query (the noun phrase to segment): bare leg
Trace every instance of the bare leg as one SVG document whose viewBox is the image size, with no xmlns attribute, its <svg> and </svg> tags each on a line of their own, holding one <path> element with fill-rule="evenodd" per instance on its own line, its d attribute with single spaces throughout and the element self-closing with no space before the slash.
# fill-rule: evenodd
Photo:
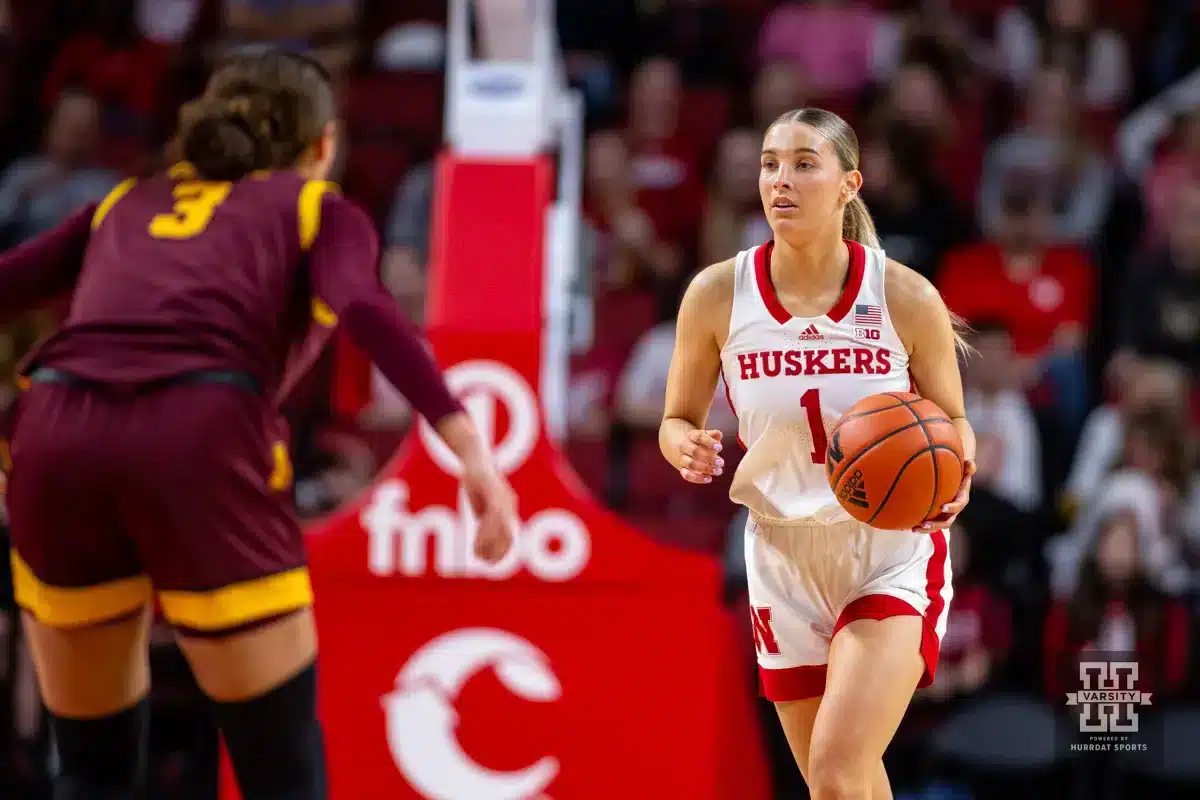
<svg viewBox="0 0 1200 800">
<path fill-rule="evenodd" d="M 317 716 L 316 635 L 312 610 L 307 608 L 247 630 L 203 635 L 178 634 L 178 639 L 201 687 L 211 699 L 243 798 L 250 800 L 324 800 L 327 795 L 323 737 Z"/>
<path fill-rule="evenodd" d="M 821 697 L 800 701 L 776 703 L 776 709 L 793 755 L 802 774 L 807 782 L 809 758 L 813 730 L 820 704 Z M 871 800 L 893 800 L 889 780 L 881 758 L 874 769 L 871 785 Z"/>
<path fill-rule="evenodd" d="M 150 616 L 147 608 L 119 620 L 75 628 L 55 628 L 40 623 L 27 613 L 23 613 L 23 623 L 43 699 L 50 712 L 66 717 L 85 718 L 102 717 L 132 706 L 146 696 L 149 688 L 148 631 Z"/>
<path fill-rule="evenodd" d="M 201 688 L 211 699 L 222 702 L 239 701 L 258 696 L 280 685 L 312 663 L 316 657 L 317 646 L 315 625 L 311 609 L 305 609 L 266 624 L 226 636 L 191 636 L 181 633 L 177 638 Z"/>
<path fill-rule="evenodd" d="M 37 621 L 29 612 L 22 617 L 43 700 L 49 711 L 58 767 L 54 779 L 55 800 L 89 800 L 93 798 L 134 798 L 144 773 L 147 741 L 149 674 L 148 643 L 149 612 L 145 607 L 119 619 L 76 627 L 53 627 Z"/>
<path fill-rule="evenodd" d="M 891 793 L 886 777 L 882 772 L 882 756 L 895 733 L 925 668 L 919 650 L 923 620 L 913 615 L 878 620 L 856 620 L 838 632 L 831 645 L 826 687 L 812 730 L 806 779 L 815 800 L 889 800 Z"/>
</svg>

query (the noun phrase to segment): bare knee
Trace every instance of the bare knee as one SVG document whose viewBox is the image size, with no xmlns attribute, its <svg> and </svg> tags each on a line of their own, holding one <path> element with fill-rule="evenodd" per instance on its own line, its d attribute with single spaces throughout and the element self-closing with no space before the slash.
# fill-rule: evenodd
<svg viewBox="0 0 1200 800">
<path fill-rule="evenodd" d="M 819 749 L 810 753 L 806 780 L 813 800 L 872 800 L 872 783 L 874 776 L 874 763 L 865 763 L 853 754 Z"/>
</svg>

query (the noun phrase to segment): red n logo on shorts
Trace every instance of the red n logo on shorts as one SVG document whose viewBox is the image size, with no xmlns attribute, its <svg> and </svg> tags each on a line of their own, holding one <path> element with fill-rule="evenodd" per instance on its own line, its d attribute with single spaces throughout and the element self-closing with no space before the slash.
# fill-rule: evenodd
<svg viewBox="0 0 1200 800">
<path fill-rule="evenodd" d="M 755 607 L 751 606 L 751 617 L 753 633 L 756 650 L 760 653 L 770 655 L 781 655 L 780 651 L 771 626 L 771 609 L 767 607 Z"/>
</svg>

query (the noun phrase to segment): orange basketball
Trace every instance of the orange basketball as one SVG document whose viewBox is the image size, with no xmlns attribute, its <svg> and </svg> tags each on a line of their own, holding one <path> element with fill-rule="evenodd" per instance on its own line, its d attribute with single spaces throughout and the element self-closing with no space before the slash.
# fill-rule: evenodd
<svg viewBox="0 0 1200 800">
<path fill-rule="evenodd" d="M 962 479 L 963 450 L 960 436 L 944 411 L 931 401 L 910 393 L 890 392 L 864 398 L 845 414 L 830 434 L 826 463 L 828 481 L 842 507 L 856 519 L 883 530 L 909 530 L 939 513 L 940 507 L 953 498 Z"/>
</svg>

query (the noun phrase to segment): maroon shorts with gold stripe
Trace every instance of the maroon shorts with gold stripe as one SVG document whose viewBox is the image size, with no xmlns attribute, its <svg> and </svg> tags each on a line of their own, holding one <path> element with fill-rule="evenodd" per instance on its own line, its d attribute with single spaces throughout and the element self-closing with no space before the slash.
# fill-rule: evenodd
<svg viewBox="0 0 1200 800">
<path fill-rule="evenodd" d="M 11 531 L 14 586 L 17 603 L 44 624 L 60 627 L 87 625 L 121 617 L 150 603 L 156 593 L 167 621 L 192 631 L 219 632 L 309 606 L 312 597 L 300 530 L 288 494 L 292 475 L 280 418 L 260 396 L 236 386 L 211 383 L 176 383 L 136 393 L 61 383 L 36 383 L 20 397 L 10 444 L 11 468 L 7 497 Z"/>
</svg>

